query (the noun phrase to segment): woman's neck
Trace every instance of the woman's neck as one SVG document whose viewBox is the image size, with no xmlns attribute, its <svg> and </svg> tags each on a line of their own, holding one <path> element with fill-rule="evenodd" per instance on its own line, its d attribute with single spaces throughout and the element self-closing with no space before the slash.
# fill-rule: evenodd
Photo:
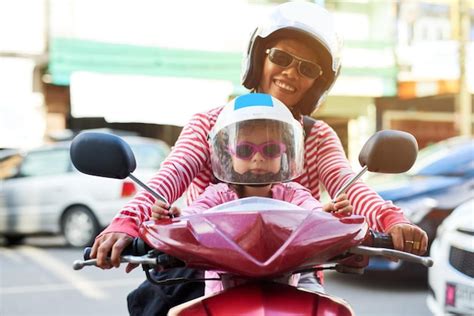
<svg viewBox="0 0 474 316">
<path fill-rule="evenodd" d="M 240 197 L 242 198 L 247 197 L 257 196 L 258 197 L 272 197 L 271 190 L 272 186 L 270 183 L 269 185 L 263 186 L 242 186 L 242 193 Z"/>
</svg>

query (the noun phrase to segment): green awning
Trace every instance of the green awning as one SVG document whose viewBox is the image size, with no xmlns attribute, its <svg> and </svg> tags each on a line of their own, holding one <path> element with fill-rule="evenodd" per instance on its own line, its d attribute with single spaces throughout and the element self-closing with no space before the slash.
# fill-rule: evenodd
<svg viewBox="0 0 474 316">
<path fill-rule="evenodd" d="M 52 77 L 52 83 L 58 85 L 69 85 L 70 76 L 73 71 L 86 71 L 104 73 L 178 77 L 199 78 L 231 81 L 235 85 L 240 85 L 240 66 L 242 53 L 238 52 L 222 52 L 202 51 L 128 45 L 89 41 L 75 39 L 55 38 L 51 40 L 49 71 Z"/>
</svg>

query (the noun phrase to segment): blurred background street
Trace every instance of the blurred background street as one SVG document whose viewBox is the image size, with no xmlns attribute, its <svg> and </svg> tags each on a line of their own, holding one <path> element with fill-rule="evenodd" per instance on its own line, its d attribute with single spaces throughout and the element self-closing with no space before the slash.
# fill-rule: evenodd
<svg viewBox="0 0 474 316">
<path fill-rule="evenodd" d="M 123 266 L 118 269 L 104 271 L 91 267 L 87 267 L 80 271 L 73 271 L 71 267 L 73 261 L 81 258 L 81 250 L 65 247 L 64 239 L 56 237 L 28 239 L 28 246 L 24 245 L 16 248 L 0 248 L 0 259 L 3 265 L 0 274 L 2 282 L 0 288 L 0 315 L 5 316 L 14 316 L 39 315 L 43 316 L 80 315 L 127 315 L 126 302 L 126 295 L 144 280 L 144 274 L 139 267 L 127 275 Z M 357 315 L 367 316 L 384 315 L 409 315 L 426 316 L 430 315 L 426 302 L 427 286 L 416 281 L 390 276 L 382 278 L 378 275 L 355 276 L 328 272 L 326 276 L 326 288 L 328 292 L 349 302 Z"/>
<path fill-rule="evenodd" d="M 131 144 L 138 161 L 137 175 L 145 181 L 157 171 L 192 114 L 223 105 L 231 98 L 248 92 L 240 83 L 242 53 L 258 18 L 283 0 L 182 0 L 164 1 L 142 0 L 0 0 L 0 238 L 0 315 L 127 315 L 125 296 L 144 279 L 140 270 L 125 276 L 122 270 L 103 272 L 95 269 L 73 272 L 71 263 L 81 256 L 81 248 L 88 245 L 138 189 L 132 182 L 93 178 L 81 174 L 70 164 L 69 151 L 70 140 L 81 131 L 93 129 L 120 135 Z M 384 198 L 399 205 L 409 219 L 427 232 L 436 266 L 430 272 L 402 262 L 396 263 L 380 258 L 372 260 L 364 277 L 329 274 L 326 285 L 329 291 L 348 300 L 358 315 L 442 315 L 447 312 L 474 313 L 474 142 L 472 137 L 474 80 L 474 0 L 314 0 L 333 13 L 344 44 L 341 73 L 324 104 L 312 116 L 328 123 L 338 134 L 355 171 L 359 170 L 358 154 L 365 141 L 376 131 L 387 129 L 403 130 L 416 136 L 420 150 L 418 161 L 408 173 L 401 175 L 366 175 L 363 179 Z"/>
</svg>

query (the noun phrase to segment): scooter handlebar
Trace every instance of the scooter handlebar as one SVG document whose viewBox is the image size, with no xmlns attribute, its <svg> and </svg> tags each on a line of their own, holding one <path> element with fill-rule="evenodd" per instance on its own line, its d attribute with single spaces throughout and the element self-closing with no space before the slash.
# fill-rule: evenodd
<svg viewBox="0 0 474 316">
<path fill-rule="evenodd" d="M 353 247 L 349 250 L 350 253 L 369 256 L 379 256 L 390 257 L 421 264 L 427 267 L 431 267 L 433 264 L 432 258 L 420 256 L 405 252 L 394 249 L 393 241 L 391 235 L 384 233 L 371 230 L 369 236 L 361 245 Z"/>
<path fill-rule="evenodd" d="M 147 255 L 152 248 L 145 243 L 142 239 L 138 238 L 134 238 L 132 242 L 122 251 L 121 258 L 121 262 L 156 265 L 157 263 L 156 258 L 148 258 Z M 92 266 L 97 264 L 97 260 L 90 257 L 92 249 L 91 247 L 85 247 L 83 253 L 83 261 L 77 260 L 73 262 L 73 270 L 79 270 L 86 266 Z"/>
<path fill-rule="evenodd" d="M 176 258 L 153 249 L 149 246 L 140 238 L 135 238 L 132 243 L 123 250 L 120 259 L 122 263 L 128 263 L 149 265 L 161 269 L 165 269 L 185 266 L 185 263 Z M 97 259 L 93 259 L 90 257 L 92 248 L 87 246 L 84 250 L 83 256 L 84 260 L 77 260 L 73 262 L 73 270 L 79 270 L 86 266 L 97 266 Z"/>
</svg>

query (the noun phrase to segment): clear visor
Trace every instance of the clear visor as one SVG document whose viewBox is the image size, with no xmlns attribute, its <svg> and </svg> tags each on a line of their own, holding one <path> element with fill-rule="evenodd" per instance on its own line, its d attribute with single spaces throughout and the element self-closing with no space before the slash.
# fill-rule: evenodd
<svg viewBox="0 0 474 316">
<path fill-rule="evenodd" d="M 293 124 L 274 120 L 258 119 L 238 122 L 225 127 L 218 131 L 211 140 L 211 165 L 215 177 L 224 182 L 247 185 L 262 185 L 272 183 L 289 181 L 300 175 L 303 170 L 303 153 L 304 139 L 302 127 L 296 120 Z"/>
</svg>

